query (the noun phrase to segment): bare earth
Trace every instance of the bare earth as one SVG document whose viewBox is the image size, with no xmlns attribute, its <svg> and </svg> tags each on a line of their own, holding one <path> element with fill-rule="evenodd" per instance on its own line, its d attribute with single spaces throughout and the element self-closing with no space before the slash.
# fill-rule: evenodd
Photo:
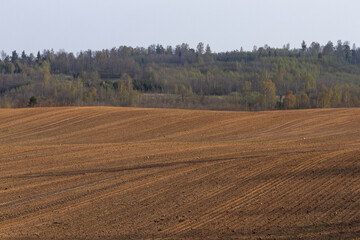
<svg viewBox="0 0 360 240">
<path fill-rule="evenodd" d="M 227 112 L 97 107 L 67 108 L 45 108 L 0 110 L 0 239 L 229 239 L 358 239 L 360 235 L 360 109 L 336 109 L 260 112 Z"/>
</svg>

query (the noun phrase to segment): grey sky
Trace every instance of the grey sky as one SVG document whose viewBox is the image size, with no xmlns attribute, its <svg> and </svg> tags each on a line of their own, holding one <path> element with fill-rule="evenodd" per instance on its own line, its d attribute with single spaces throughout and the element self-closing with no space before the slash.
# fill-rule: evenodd
<svg viewBox="0 0 360 240">
<path fill-rule="evenodd" d="M 303 0 L 299 1 L 285 0 L 30 0 L 0 0 L 0 16 L 1 26 L 0 39 L 0 49 L 10 54 L 12 50 L 31 52 L 35 53 L 39 50 L 48 49 L 71 51 L 75 53 L 87 49 L 98 50 L 106 48 L 118 47 L 122 45 L 147 47 L 151 44 L 176 45 L 184 42 L 195 48 L 198 42 L 209 43 L 212 49 L 218 52 L 243 48 L 250 51 L 254 45 L 261 46 L 267 44 L 273 47 L 281 47 L 288 42 L 292 47 L 299 47 L 303 39 L 309 44 L 314 40 L 324 45 L 330 40 L 335 43 L 339 39 L 360 45 L 360 33 L 358 29 L 358 15 L 360 7 L 360 1 L 356 0 Z"/>
</svg>

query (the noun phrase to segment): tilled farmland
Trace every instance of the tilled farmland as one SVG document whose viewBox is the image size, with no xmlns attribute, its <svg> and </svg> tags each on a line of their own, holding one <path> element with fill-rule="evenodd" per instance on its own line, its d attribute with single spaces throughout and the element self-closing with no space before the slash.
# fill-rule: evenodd
<svg viewBox="0 0 360 240">
<path fill-rule="evenodd" d="M 258 112 L 235 112 L 98 107 L 70 107 L 62 108 L 0 109 L 0 239 L 358 239 L 360 235 L 360 109 L 323 109 Z"/>
</svg>

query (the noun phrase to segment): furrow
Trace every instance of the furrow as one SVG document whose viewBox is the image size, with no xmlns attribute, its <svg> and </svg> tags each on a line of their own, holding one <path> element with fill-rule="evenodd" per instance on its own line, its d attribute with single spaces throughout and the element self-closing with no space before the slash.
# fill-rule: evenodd
<svg viewBox="0 0 360 240">
<path fill-rule="evenodd" d="M 236 209 L 241 207 L 240 203 L 244 201 L 244 199 L 252 200 L 255 197 L 265 190 L 262 189 L 266 189 L 275 185 L 280 182 L 285 182 L 289 181 L 289 176 L 294 174 L 294 172 L 300 170 L 304 170 L 301 168 L 309 168 L 313 166 L 318 163 L 313 160 L 314 161 L 312 165 L 306 165 L 298 167 L 294 169 L 289 173 L 288 174 L 270 182 L 262 185 L 261 187 L 256 187 L 255 190 L 251 191 L 244 196 L 240 198 L 238 198 L 232 199 L 221 205 L 215 209 L 210 210 L 201 217 L 202 220 L 193 225 L 188 225 L 187 227 L 184 223 L 183 226 L 180 230 L 176 232 L 177 234 L 185 231 L 191 228 L 195 229 L 203 225 L 220 217 L 224 214 L 225 209 L 226 209 L 231 205 L 233 205 L 232 211 Z M 311 163 L 311 160 L 307 161 Z M 285 181 L 282 181 L 282 179 L 285 179 Z M 178 227 L 177 225 L 177 229 L 179 229 L 179 225 Z"/>
</svg>

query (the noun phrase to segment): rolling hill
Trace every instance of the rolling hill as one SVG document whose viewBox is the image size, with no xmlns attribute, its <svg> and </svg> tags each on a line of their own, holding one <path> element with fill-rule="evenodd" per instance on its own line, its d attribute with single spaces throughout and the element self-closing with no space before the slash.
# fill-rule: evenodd
<svg viewBox="0 0 360 240">
<path fill-rule="evenodd" d="M 104 107 L 67 107 L 59 108 L 0 109 L 0 239 L 7 239 L 189 239 L 294 239 L 356 239 L 360 234 L 360 109 L 320 109 L 256 112 L 241 112 L 153 109 Z"/>
</svg>

